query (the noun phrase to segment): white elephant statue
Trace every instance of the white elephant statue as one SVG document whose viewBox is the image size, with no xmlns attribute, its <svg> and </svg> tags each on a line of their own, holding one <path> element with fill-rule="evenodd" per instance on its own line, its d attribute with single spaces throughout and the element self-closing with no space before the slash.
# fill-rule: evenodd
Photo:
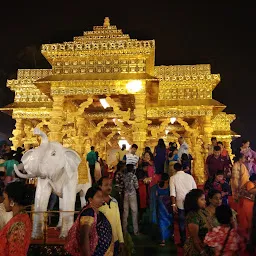
<svg viewBox="0 0 256 256">
<path fill-rule="evenodd" d="M 87 184 L 78 184 L 78 167 L 81 161 L 80 156 L 73 150 L 65 148 L 58 142 L 49 142 L 46 134 L 36 127 L 33 133 L 42 137 L 41 144 L 38 148 L 27 151 L 23 156 L 21 160 L 23 162 L 18 167 L 14 166 L 15 173 L 22 178 L 38 178 L 35 197 L 35 212 L 46 212 L 48 204 L 49 198 L 52 192 L 56 194 L 60 197 L 60 209 L 65 211 L 59 215 L 62 222 L 60 237 L 66 237 L 69 230 L 73 224 L 74 220 L 74 211 L 75 207 L 76 193 L 80 192 L 81 205 L 85 205 L 85 199 L 84 197 L 86 192 L 91 185 L 91 181 Z M 34 214 L 32 238 L 42 238 L 44 228 L 43 213 Z M 19 171 L 23 168 L 26 174 Z"/>
</svg>

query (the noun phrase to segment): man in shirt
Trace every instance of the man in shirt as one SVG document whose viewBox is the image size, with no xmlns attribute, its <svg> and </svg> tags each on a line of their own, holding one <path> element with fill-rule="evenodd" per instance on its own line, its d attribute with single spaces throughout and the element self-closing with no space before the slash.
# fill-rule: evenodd
<svg viewBox="0 0 256 256">
<path fill-rule="evenodd" d="M 139 187 L 138 183 L 138 179 L 134 173 L 134 166 L 133 164 L 129 164 L 125 166 L 127 170 L 125 175 L 124 176 L 124 202 L 123 223 L 123 228 L 124 232 L 127 232 L 127 221 L 129 213 L 129 209 L 131 209 L 133 225 L 133 230 L 135 235 L 139 235 L 138 222 L 138 209 L 137 198 L 137 194 L 136 189 L 137 191 Z"/>
<path fill-rule="evenodd" d="M 170 181 L 170 194 L 174 213 L 178 213 L 179 228 L 181 240 L 181 246 L 183 246 L 185 242 L 186 238 L 185 218 L 184 203 L 185 198 L 187 193 L 191 191 L 193 189 L 197 188 L 195 181 L 192 175 L 190 175 L 186 173 L 182 170 L 182 166 L 180 163 L 176 163 L 174 166 L 176 173 L 175 175 L 171 176 Z"/>
<path fill-rule="evenodd" d="M 213 178 L 217 171 L 220 170 L 225 171 L 225 168 L 229 168 L 229 163 L 227 158 L 221 156 L 221 148 L 218 146 L 216 146 L 215 145 L 213 154 L 209 155 L 207 158 L 206 163 L 206 167 L 205 167 L 208 178 Z"/>
<path fill-rule="evenodd" d="M 217 146 L 217 138 L 216 137 L 212 137 L 211 140 L 211 145 L 209 145 L 208 150 L 208 155 L 212 155 L 214 150 L 214 147 Z"/>
<path fill-rule="evenodd" d="M 133 144 L 131 148 L 130 153 L 127 153 L 124 157 L 123 159 L 126 163 L 126 165 L 131 164 L 135 167 L 134 168 L 135 170 L 138 166 L 139 158 L 140 157 L 136 155 L 136 150 L 137 152 L 138 146 L 135 144 Z"/>
<path fill-rule="evenodd" d="M 124 157 L 127 153 L 126 146 L 127 145 L 123 144 L 121 150 L 120 148 L 116 154 L 117 162 L 117 163 L 122 162 Z"/>
<path fill-rule="evenodd" d="M 183 137 L 179 137 L 178 140 L 178 141 L 180 145 L 180 147 L 178 151 L 178 159 L 181 160 L 182 154 L 186 154 L 189 155 L 189 147 L 187 143 L 186 143 L 184 138 Z"/>
<path fill-rule="evenodd" d="M 95 164 L 97 160 L 97 156 L 96 155 L 94 145 L 93 147 L 92 145 L 91 150 L 87 155 L 86 159 L 88 162 L 90 170 L 90 173 L 93 185 L 95 182 L 95 173 L 94 175 L 95 169 Z"/>
<path fill-rule="evenodd" d="M 112 191 L 112 181 L 106 176 L 104 176 L 99 179 L 98 184 L 102 191 L 105 204 L 98 209 L 106 216 L 111 225 L 114 244 L 114 256 L 119 254 L 124 248 L 124 241 L 122 229 L 118 204 L 115 198 L 111 197 L 110 195 Z"/>
</svg>

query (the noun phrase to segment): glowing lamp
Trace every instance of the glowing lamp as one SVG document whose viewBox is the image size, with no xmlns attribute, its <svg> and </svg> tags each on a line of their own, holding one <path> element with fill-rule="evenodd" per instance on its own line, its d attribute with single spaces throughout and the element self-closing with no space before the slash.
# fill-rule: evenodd
<svg viewBox="0 0 256 256">
<path fill-rule="evenodd" d="M 125 144 L 126 145 L 126 149 L 129 149 L 130 148 L 130 144 L 126 141 L 128 140 L 120 140 L 119 139 L 118 144 L 121 149 L 123 144 L 124 145 Z"/>
<path fill-rule="evenodd" d="M 107 99 L 104 98 L 100 99 L 100 102 L 104 109 L 109 108 L 107 107 L 111 107 L 110 106 L 106 100 Z"/>
<path fill-rule="evenodd" d="M 127 91 L 130 93 L 136 93 L 142 90 L 142 81 L 140 80 L 131 80 L 133 81 L 128 82 L 126 86 Z"/>
<path fill-rule="evenodd" d="M 171 124 L 174 124 L 176 122 L 176 118 L 175 117 L 171 117 L 170 120 Z"/>
</svg>

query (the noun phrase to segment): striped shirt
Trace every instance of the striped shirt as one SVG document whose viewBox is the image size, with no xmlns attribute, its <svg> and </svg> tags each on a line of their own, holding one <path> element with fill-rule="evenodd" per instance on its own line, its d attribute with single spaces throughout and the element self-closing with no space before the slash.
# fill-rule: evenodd
<svg viewBox="0 0 256 256">
<path fill-rule="evenodd" d="M 139 156 L 138 156 L 134 154 L 129 153 L 125 155 L 123 159 L 125 162 L 126 160 L 126 165 L 130 164 L 134 165 L 134 168 L 136 168 L 139 160 Z"/>
</svg>

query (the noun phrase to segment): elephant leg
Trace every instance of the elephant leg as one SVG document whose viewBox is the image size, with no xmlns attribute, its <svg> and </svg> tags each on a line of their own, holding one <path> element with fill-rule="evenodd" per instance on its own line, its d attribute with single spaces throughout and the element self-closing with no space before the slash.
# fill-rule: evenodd
<svg viewBox="0 0 256 256">
<path fill-rule="evenodd" d="M 62 214 L 63 206 L 63 199 L 61 198 L 59 198 L 59 213 L 60 211 L 59 216 L 59 221 L 57 225 L 57 228 L 61 228 L 62 227 L 62 223 L 63 213 Z"/>
<path fill-rule="evenodd" d="M 42 179 L 38 178 L 38 180 L 35 197 L 35 206 L 34 211 L 37 212 L 46 212 L 50 195 L 52 191 L 52 189 L 47 180 L 48 179 Z M 35 239 L 41 238 L 43 237 L 44 225 L 44 214 L 42 213 L 34 213 L 33 220 L 33 225 L 32 238 Z"/>
<path fill-rule="evenodd" d="M 63 208 L 62 208 L 64 212 L 62 214 L 62 226 L 60 236 L 61 238 L 65 238 L 67 235 L 69 230 L 72 226 L 74 222 L 74 215 L 76 196 L 76 186 L 75 182 L 70 182 L 70 184 L 67 184 L 63 189 L 63 199 L 62 197 L 63 203 Z"/>
<path fill-rule="evenodd" d="M 86 205 L 85 194 L 83 190 L 81 190 L 79 194 L 80 196 L 81 209 Z"/>
<path fill-rule="evenodd" d="M 91 183 L 89 182 L 84 184 L 83 185 L 82 190 L 80 192 L 81 210 L 87 203 L 85 199 L 85 196 L 87 192 L 87 190 L 91 187 Z"/>
</svg>

